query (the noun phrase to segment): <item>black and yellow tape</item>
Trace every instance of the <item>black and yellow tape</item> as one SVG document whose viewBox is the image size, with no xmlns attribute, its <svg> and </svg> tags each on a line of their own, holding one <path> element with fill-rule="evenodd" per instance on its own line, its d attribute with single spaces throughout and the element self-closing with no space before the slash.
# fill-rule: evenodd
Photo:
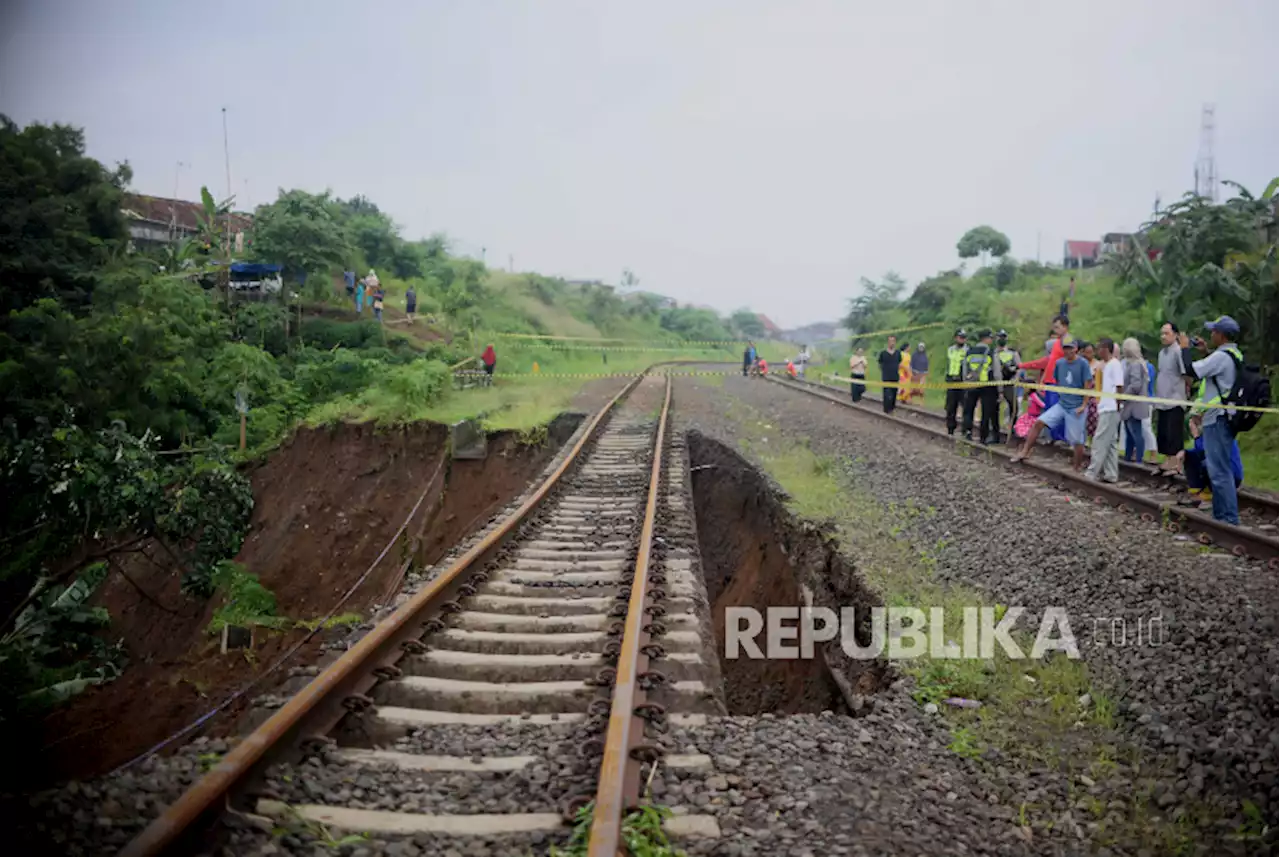
<svg viewBox="0 0 1280 857">
<path fill-rule="evenodd" d="M 1014 380 L 981 382 L 948 382 L 944 383 L 887 381 L 860 379 L 857 383 L 870 387 L 898 389 L 904 386 L 910 389 L 965 390 L 991 386 L 997 387 L 1012 386 L 1029 389 L 1096 398 L 1103 398 L 1187 407 L 1193 410 L 1204 410 L 1222 408 L 1222 404 L 1212 404 L 1196 401 L 1191 402 L 1179 400 L 1042 384 Z M 1265 413 L 1280 413 L 1280 408 L 1236 406 L 1232 405 L 1229 409 Z M 852 383 L 852 378 L 833 374 L 826 374 L 819 377 L 824 381 L 828 379 L 839 381 L 842 387 Z"/>
</svg>

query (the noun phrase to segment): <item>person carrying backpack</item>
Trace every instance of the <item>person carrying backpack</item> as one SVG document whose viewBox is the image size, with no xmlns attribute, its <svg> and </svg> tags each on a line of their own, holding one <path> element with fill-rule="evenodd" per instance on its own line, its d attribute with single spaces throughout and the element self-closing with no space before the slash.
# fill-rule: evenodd
<svg viewBox="0 0 1280 857">
<path fill-rule="evenodd" d="M 1246 367 L 1236 341 L 1240 332 L 1239 324 L 1229 316 L 1222 316 L 1206 325 L 1214 350 L 1202 359 L 1193 360 L 1191 345 L 1203 351 L 1207 345 L 1203 339 L 1191 340 L 1186 333 L 1179 333 L 1184 372 L 1195 379 L 1203 379 L 1200 401 L 1203 407 L 1202 426 L 1204 446 L 1204 461 L 1212 491 L 1212 508 L 1214 519 L 1235 525 L 1239 524 L 1238 501 L 1231 459 L 1235 435 L 1252 428 L 1262 416 L 1258 411 L 1238 412 L 1230 406 L 1267 407 L 1270 403 L 1270 384 L 1254 367 Z"/>
</svg>

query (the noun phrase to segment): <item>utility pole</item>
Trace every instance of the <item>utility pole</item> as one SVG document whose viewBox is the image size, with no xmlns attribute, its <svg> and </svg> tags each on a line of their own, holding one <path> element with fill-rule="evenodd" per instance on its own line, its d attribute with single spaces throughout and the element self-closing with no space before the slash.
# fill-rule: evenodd
<svg viewBox="0 0 1280 857">
<path fill-rule="evenodd" d="M 483 246 L 481 248 L 481 258 L 482 266 L 485 262 L 487 248 Z"/>
<path fill-rule="evenodd" d="M 231 259 L 231 207 L 230 200 L 232 196 L 231 173 L 229 157 L 229 148 L 227 124 L 227 109 L 224 105 L 221 109 L 224 134 L 224 156 L 226 176 L 228 205 L 224 239 L 224 253 L 225 267 L 222 273 L 228 310 L 231 308 L 229 270 Z M 216 221 L 216 211 L 213 216 Z"/>
<path fill-rule="evenodd" d="M 1038 229 L 1037 234 L 1037 249 L 1036 260 L 1037 264 L 1041 264 L 1041 233 Z"/>
<path fill-rule="evenodd" d="M 1218 182 L 1214 151 L 1215 115 L 1215 105 L 1210 103 L 1202 105 L 1202 113 L 1199 148 L 1194 173 L 1196 194 L 1212 203 L 1218 202 Z"/>
<path fill-rule="evenodd" d="M 181 161 L 177 161 L 175 168 L 175 183 L 171 206 L 170 238 L 171 242 L 176 240 L 177 227 L 176 206 L 176 200 L 178 199 L 180 178 L 180 172 L 183 167 L 189 165 Z"/>
<path fill-rule="evenodd" d="M 509 254 L 508 263 L 508 270 L 510 273 L 514 273 L 514 259 L 513 254 Z"/>
</svg>

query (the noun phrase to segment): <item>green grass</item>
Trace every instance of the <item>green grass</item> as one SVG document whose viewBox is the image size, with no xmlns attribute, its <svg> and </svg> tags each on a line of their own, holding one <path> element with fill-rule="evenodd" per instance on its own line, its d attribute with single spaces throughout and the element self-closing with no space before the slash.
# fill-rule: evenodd
<svg viewBox="0 0 1280 857">
<path fill-rule="evenodd" d="M 1278 491 L 1278 470 L 1280 470 L 1280 449 L 1278 449 L 1278 432 L 1280 432 L 1280 422 L 1274 414 L 1266 414 L 1251 431 L 1242 434 L 1237 437 L 1244 469 L 1244 483 L 1249 486 L 1272 491 Z"/>
</svg>

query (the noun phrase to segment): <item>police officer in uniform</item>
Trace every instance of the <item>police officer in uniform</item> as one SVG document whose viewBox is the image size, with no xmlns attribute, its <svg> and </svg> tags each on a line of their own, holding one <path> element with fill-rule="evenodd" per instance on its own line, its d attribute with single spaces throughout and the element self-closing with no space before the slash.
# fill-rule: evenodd
<svg viewBox="0 0 1280 857">
<path fill-rule="evenodd" d="M 988 383 L 993 379 L 994 367 L 994 355 L 991 347 L 992 333 L 988 328 L 978 332 L 979 342 L 969 348 L 964 358 L 963 378 L 966 382 L 986 385 L 966 389 L 962 429 L 963 434 L 972 441 L 974 410 L 980 401 L 982 406 L 982 414 L 979 429 L 979 442 L 985 444 L 992 438 L 998 436 L 998 388 Z"/>
<path fill-rule="evenodd" d="M 1010 381 L 1016 378 L 1021 360 L 1017 351 L 1008 345 L 1008 333 L 1003 329 L 996 332 L 995 366 L 997 370 L 997 380 Z M 1008 407 L 1008 429 L 1010 436 L 1018 416 L 1018 402 L 1015 385 L 1008 384 L 1000 388 L 1000 396 Z"/>
<path fill-rule="evenodd" d="M 963 364 L 966 353 L 966 333 L 962 328 L 955 331 L 955 341 L 946 351 L 946 374 L 945 379 L 947 383 L 957 383 L 963 380 Z M 945 402 L 946 426 L 949 435 L 954 435 L 957 424 L 957 412 L 964 400 L 966 391 L 962 389 L 947 389 Z"/>
</svg>

